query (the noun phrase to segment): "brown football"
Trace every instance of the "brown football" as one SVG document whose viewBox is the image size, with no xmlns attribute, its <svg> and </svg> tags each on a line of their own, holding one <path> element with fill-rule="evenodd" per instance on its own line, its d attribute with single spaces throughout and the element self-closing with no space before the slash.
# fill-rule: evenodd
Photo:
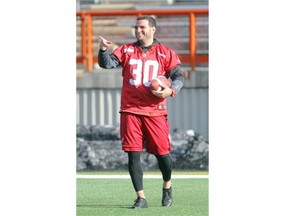
<svg viewBox="0 0 288 216">
<path fill-rule="evenodd" d="M 159 76 L 151 80 L 150 85 L 150 89 L 153 90 L 162 90 L 162 87 L 161 86 L 165 85 L 169 87 L 171 87 L 171 81 L 164 76 Z"/>
</svg>

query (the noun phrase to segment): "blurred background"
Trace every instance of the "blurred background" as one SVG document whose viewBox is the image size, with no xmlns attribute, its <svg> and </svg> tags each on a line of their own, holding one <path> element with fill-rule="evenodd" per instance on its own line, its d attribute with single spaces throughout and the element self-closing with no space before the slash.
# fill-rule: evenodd
<svg viewBox="0 0 288 216">
<path fill-rule="evenodd" d="M 162 43 L 176 51 L 182 62 L 182 68 L 185 75 L 185 83 L 180 93 L 174 98 L 168 98 L 167 103 L 170 126 L 170 132 L 173 148 L 171 154 L 174 161 L 174 168 L 180 170 L 209 170 L 209 118 L 208 113 L 209 79 L 209 35 L 208 0 L 145 0 L 141 1 L 133 0 L 76 0 L 76 59 L 77 63 L 76 74 L 76 90 L 77 164 L 76 171 L 89 170 L 127 170 L 127 156 L 121 149 L 121 144 L 119 138 L 119 125 L 120 117 L 119 112 L 122 80 L 121 68 L 108 70 L 100 68 L 97 62 L 97 56 L 99 48 L 98 36 L 100 35 L 114 43 L 111 48 L 111 52 L 122 44 L 135 41 L 133 28 L 136 17 L 142 14 L 152 15 L 157 19 L 158 28 L 155 37 Z M 152 156 L 144 152 L 142 161 L 146 170 L 158 169 L 156 159 Z"/>
</svg>

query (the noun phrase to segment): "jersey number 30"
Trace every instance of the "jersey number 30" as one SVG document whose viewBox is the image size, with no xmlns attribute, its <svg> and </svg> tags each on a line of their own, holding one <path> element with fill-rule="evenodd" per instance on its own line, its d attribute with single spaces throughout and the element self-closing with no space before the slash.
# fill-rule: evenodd
<svg viewBox="0 0 288 216">
<path fill-rule="evenodd" d="M 130 79 L 129 81 L 131 85 L 136 85 L 136 86 L 141 84 L 141 82 L 146 86 L 148 87 L 150 84 L 149 80 L 153 79 L 153 78 L 157 77 L 158 72 L 159 64 L 156 60 L 148 60 L 143 63 L 144 62 L 140 59 L 130 59 L 129 64 L 132 65 L 136 65 L 136 67 L 137 68 L 133 69 L 133 74 L 135 77 L 135 79 Z M 143 74 L 143 78 L 142 79 L 142 74 Z M 144 63 L 144 67 L 143 65 Z M 142 72 L 143 69 L 143 73 Z"/>
</svg>

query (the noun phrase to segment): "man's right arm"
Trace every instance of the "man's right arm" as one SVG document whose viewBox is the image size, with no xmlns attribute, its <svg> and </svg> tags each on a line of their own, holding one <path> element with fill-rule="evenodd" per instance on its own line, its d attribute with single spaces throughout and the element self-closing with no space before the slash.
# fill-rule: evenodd
<svg viewBox="0 0 288 216">
<path fill-rule="evenodd" d="M 98 53 L 98 63 L 100 67 L 108 69 L 112 68 L 116 68 L 116 67 L 120 66 L 120 63 L 117 57 L 113 54 L 109 54 L 109 53 L 107 49 L 104 51 L 100 49 Z"/>
</svg>

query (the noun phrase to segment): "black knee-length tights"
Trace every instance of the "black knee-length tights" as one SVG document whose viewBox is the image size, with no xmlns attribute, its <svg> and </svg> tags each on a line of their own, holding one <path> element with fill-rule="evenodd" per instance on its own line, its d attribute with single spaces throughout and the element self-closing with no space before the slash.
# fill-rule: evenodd
<svg viewBox="0 0 288 216">
<path fill-rule="evenodd" d="M 129 174 L 130 174 L 133 186 L 136 192 L 142 190 L 143 190 L 143 169 L 141 161 L 141 152 L 128 152 L 128 166 Z M 168 181 L 171 179 L 172 167 L 172 161 L 169 153 L 165 155 L 154 155 L 157 159 L 159 168 L 162 174 L 162 177 L 164 181 Z"/>
</svg>

